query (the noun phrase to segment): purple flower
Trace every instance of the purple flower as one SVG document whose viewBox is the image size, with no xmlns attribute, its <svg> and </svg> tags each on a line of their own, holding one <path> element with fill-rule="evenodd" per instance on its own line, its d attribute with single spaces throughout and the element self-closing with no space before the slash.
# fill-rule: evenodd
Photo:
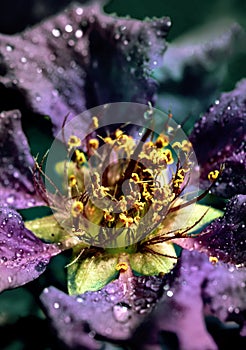
<svg viewBox="0 0 246 350">
<path fill-rule="evenodd" d="M 20 111 L 2 112 L 0 120 L 0 202 L 0 290 L 14 288 L 37 278 L 45 269 L 51 257 L 67 249 L 73 248 L 73 258 L 68 267 L 68 285 L 69 295 L 53 287 L 44 290 L 41 296 L 43 307 L 59 339 L 70 349 L 100 349 L 103 342 L 111 341 L 124 344 L 133 349 L 161 349 L 161 342 L 168 347 L 192 350 L 217 349 L 220 341 L 206 330 L 205 317 L 212 316 L 224 323 L 234 322 L 240 335 L 245 337 L 245 288 L 246 284 L 245 261 L 245 121 L 245 81 L 241 81 L 233 91 L 222 95 L 195 125 L 189 139 L 175 139 L 179 129 L 171 121 L 171 114 L 167 115 L 163 134 L 156 135 L 150 128 L 141 129 L 120 124 L 109 128 L 100 126 L 101 119 L 85 113 L 80 125 L 86 138 L 81 138 L 76 134 L 66 134 L 64 139 L 69 159 L 57 165 L 58 174 L 65 167 L 68 171 L 64 189 L 57 188 L 38 163 L 33 161 L 25 135 L 21 129 Z M 157 84 L 152 75 L 152 69 L 158 66 L 166 48 L 165 37 L 170 26 L 169 18 L 141 21 L 104 16 L 98 6 L 84 7 L 73 6 L 63 13 L 18 36 L 1 36 L 0 46 L 2 75 L 0 81 L 5 102 L 1 109 L 21 108 L 24 120 L 32 113 L 37 117 L 49 115 L 55 135 L 62 127 L 65 116 L 69 113 L 68 122 L 78 113 L 97 105 L 123 101 L 145 103 L 154 102 Z M 19 209 L 42 205 L 48 202 L 56 215 L 24 223 L 20 215 L 12 208 Z M 205 196 L 209 190 L 215 195 L 229 198 L 224 213 L 212 208 L 194 203 Z M 191 196 L 191 191 L 196 189 L 196 172 L 199 167 L 203 193 Z M 151 105 L 142 108 L 140 120 L 154 112 Z M 42 175 L 55 188 L 50 192 L 46 189 L 42 180 Z M 85 227 L 84 216 L 99 228 Z M 90 172 L 91 180 L 87 187 L 83 180 Z M 199 166 L 194 163 L 192 146 L 195 151 Z M 108 167 L 102 168 L 108 157 L 112 157 Z M 34 179 L 29 168 L 36 166 Z M 174 243 L 184 248 L 181 252 L 176 250 Z M 111 206 L 103 203 L 111 200 Z M 151 217 L 144 218 L 149 211 Z M 118 206 L 112 209 L 112 202 Z M 98 153 L 102 145 L 104 150 Z"/>
</svg>

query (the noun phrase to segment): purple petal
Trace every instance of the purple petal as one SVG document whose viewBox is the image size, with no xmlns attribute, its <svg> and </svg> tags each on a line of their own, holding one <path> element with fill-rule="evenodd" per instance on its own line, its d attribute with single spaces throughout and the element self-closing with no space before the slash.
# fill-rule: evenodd
<svg viewBox="0 0 246 350">
<path fill-rule="evenodd" d="M 99 9 L 98 5 L 82 8 L 74 5 L 64 12 L 19 35 L 13 36 L 1 36 L 0 52 L 4 69 L 4 76 L 0 77 L 0 83 L 4 86 L 3 93 L 4 98 L 9 101 L 13 88 L 32 112 L 51 116 L 55 132 L 61 128 L 65 116 L 69 113 L 71 117 L 91 107 L 110 102 L 130 101 L 146 103 L 153 100 L 153 95 L 156 90 L 156 82 L 150 75 L 152 69 L 157 67 L 166 47 L 165 38 L 170 26 L 170 20 L 166 18 L 142 21 L 129 19 L 121 19 L 103 14 Z"/>
<path fill-rule="evenodd" d="M 206 328 L 204 315 L 212 315 L 218 317 L 222 322 L 233 320 L 240 324 L 241 328 L 245 321 L 246 301 L 245 303 L 246 273 L 245 268 L 236 269 L 229 265 L 221 263 L 214 265 L 210 263 L 206 255 L 196 252 L 190 252 L 184 250 L 180 262 L 179 269 L 176 269 L 174 276 L 169 275 L 164 290 L 164 294 L 160 302 L 159 302 L 148 323 L 142 327 L 136 335 L 135 341 L 138 345 L 137 349 L 162 349 L 158 346 L 160 339 L 160 332 L 163 332 L 164 341 L 165 343 L 165 334 L 171 332 L 175 337 L 180 349 L 185 350 L 208 350 L 217 349 L 217 346 Z"/>
<path fill-rule="evenodd" d="M 41 296 L 41 300 L 45 308 L 46 312 L 51 319 L 53 324 L 63 342 L 71 348 L 83 343 L 85 335 L 77 330 L 84 328 L 80 326 L 88 323 L 87 332 L 91 334 L 103 336 L 112 340 L 127 340 L 130 338 L 137 327 L 153 309 L 156 302 L 160 296 L 161 286 L 162 282 L 160 278 L 154 277 L 145 277 L 131 277 L 124 281 L 119 279 L 109 284 L 100 291 L 94 292 L 87 292 L 81 295 L 75 296 L 70 296 L 52 287 L 45 290 Z"/>
<path fill-rule="evenodd" d="M 7 207 L 0 207 L 0 291 L 17 287 L 35 279 L 42 273 L 43 273 L 51 257 L 59 253 L 60 251 L 56 245 L 50 244 L 46 244 L 33 235 L 31 231 L 27 230 L 20 215 L 15 211 Z"/>
<path fill-rule="evenodd" d="M 201 252 L 204 252 L 211 256 L 216 257 L 220 260 L 236 264 L 246 264 L 246 195 L 238 195 L 231 199 L 227 204 L 224 216 L 215 220 L 209 225 L 205 229 L 197 238 L 177 239 L 176 243 L 180 245 L 184 248 L 192 250 L 195 249 Z"/>
<path fill-rule="evenodd" d="M 225 163 L 226 167 L 225 171 L 216 183 L 212 191 L 213 193 L 227 197 L 240 193 L 245 194 L 246 192 L 245 180 L 241 176 L 245 170 L 246 165 L 245 154 L 246 122 L 245 124 L 246 112 L 246 80 L 242 80 L 234 90 L 228 93 L 223 93 L 221 96 L 209 110 L 198 122 L 195 126 L 190 138 L 194 148 L 199 163 L 201 167 L 201 183 L 204 188 L 209 186 L 207 178 L 208 173 L 215 169 L 219 169 L 220 165 Z"/>
<path fill-rule="evenodd" d="M 18 209 L 31 207 L 37 205 L 43 205 L 44 203 L 36 194 L 33 183 L 33 177 L 30 168 L 34 167 L 34 162 L 30 152 L 27 140 L 22 130 L 21 123 L 21 115 L 19 111 L 15 110 L 16 111 L 2 112 L 0 115 L 0 202 L 5 202 L 10 206 Z"/>
</svg>

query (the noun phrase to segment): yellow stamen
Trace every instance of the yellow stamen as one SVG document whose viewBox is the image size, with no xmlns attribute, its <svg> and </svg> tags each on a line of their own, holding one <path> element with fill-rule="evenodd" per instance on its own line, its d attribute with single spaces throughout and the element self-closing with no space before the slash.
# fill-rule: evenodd
<svg viewBox="0 0 246 350">
<path fill-rule="evenodd" d="M 168 149 L 167 149 L 163 151 L 164 156 L 166 160 L 167 165 L 168 164 L 172 164 L 174 161 L 172 154 L 172 152 Z"/>
<path fill-rule="evenodd" d="M 121 262 L 117 264 L 115 268 L 117 271 L 127 271 L 128 267 L 128 264 L 125 262 Z"/>
<path fill-rule="evenodd" d="M 105 211 L 104 214 L 104 219 L 109 222 L 113 222 L 115 220 L 114 216 L 107 211 Z"/>
<path fill-rule="evenodd" d="M 118 128 L 115 132 L 115 137 L 117 138 L 121 138 L 119 137 L 123 135 L 123 131 L 119 129 Z"/>
<path fill-rule="evenodd" d="M 71 212 L 72 216 L 76 218 L 83 212 L 83 207 L 84 209 L 83 203 L 79 201 L 75 201 L 72 205 Z"/>
<path fill-rule="evenodd" d="M 213 256 L 210 256 L 209 259 L 210 263 L 214 265 L 218 263 L 218 258 Z"/>
<path fill-rule="evenodd" d="M 156 147 L 158 148 L 162 148 L 167 146 L 169 142 L 169 140 L 167 136 L 162 134 L 160 135 L 159 135 L 155 143 Z"/>
<path fill-rule="evenodd" d="M 95 116 L 93 116 L 92 119 L 93 126 L 96 130 L 99 126 L 98 118 Z"/>
<path fill-rule="evenodd" d="M 69 185 L 70 187 L 74 187 L 77 183 L 77 181 L 75 175 L 70 175 L 69 180 Z"/>
<path fill-rule="evenodd" d="M 98 149 L 99 145 L 99 141 L 96 139 L 90 139 L 88 143 L 89 147 L 90 148 L 95 150 Z"/>
<path fill-rule="evenodd" d="M 79 151 L 80 150 L 75 150 L 76 162 L 78 165 L 81 165 L 85 163 L 86 162 L 86 158 L 83 152 Z"/>
<path fill-rule="evenodd" d="M 220 172 L 217 170 L 215 170 L 210 172 L 209 171 L 208 178 L 211 182 L 212 181 L 217 179 L 219 175 Z"/>
<path fill-rule="evenodd" d="M 127 217 L 124 213 L 120 213 L 119 218 L 122 223 L 123 223 L 125 227 L 129 227 L 133 222 L 133 218 L 131 217 Z"/>
<path fill-rule="evenodd" d="M 73 147 L 77 147 L 81 146 L 81 142 L 80 138 L 76 137 L 78 136 L 72 135 L 71 135 L 68 142 L 69 149 L 71 149 Z"/>
</svg>

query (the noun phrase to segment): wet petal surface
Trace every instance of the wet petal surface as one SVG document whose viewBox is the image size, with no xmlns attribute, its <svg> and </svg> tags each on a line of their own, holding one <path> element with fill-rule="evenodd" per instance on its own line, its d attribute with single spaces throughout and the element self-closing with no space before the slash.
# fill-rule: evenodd
<svg viewBox="0 0 246 350">
<path fill-rule="evenodd" d="M 242 80 L 232 92 L 222 94 L 220 98 L 212 105 L 207 113 L 196 123 L 190 138 L 197 156 L 198 162 L 201 167 L 201 185 L 206 189 L 209 185 L 207 178 L 208 172 L 219 169 L 220 165 L 225 164 L 225 170 L 212 189 L 213 194 L 224 196 L 228 198 L 236 194 L 245 194 L 245 176 L 242 176 L 246 169 L 245 150 L 246 125 L 245 121 L 246 115 L 246 80 Z"/>
<path fill-rule="evenodd" d="M 191 252 L 184 250 L 180 262 L 180 266 L 176 269 L 174 274 L 167 276 L 163 297 L 148 322 L 140 328 L 135 337 L 136 349 L 161 349 L 160 342 L 161 333 L 162 335 L 163 343 L 167 344 L 167 339 L 172 339 L 172 347 L 184 350 L 190 350 L 219 349 L 206 328 L 205 321 L 205 315 L 212 315 L 218 317 L 222 322 L 233 321 L 237 322 L 242 328 L 245 323 L 245 312 L 246 308 L 245 297 L 246 273 L 245 268 L 237 269 L 231 265 L 220 263 L 214 265 L 210 263 L 208 257 L 204 254 L 195 251 Z M 241 339 L 239 335 L 240 329 L 238 326 L 238 337 Z"/>
<path fill-rule="evenodd" d="M 165 38 L 171 24 L 168 18 L 141 21 L 129 19 L 122 19 L 105 15 L 100 11 L 98 6 L 80 7 L 74 5 L 64 12 L 46 21 L 40 25 L 15 36 L 1 36 L 0 52 L 2 57 L 0 82 L 2 87 L 0 91 L 4 98 L 4 104 L 13 103 L 10 97 L 14 95 L 18 97 L 14 102 L 18 105 L 19 100 L 32 112 L 50 116 L 54 126 L 54 133 L 61 128 L 65 116 L 69 113 L 71 117 L 89 108 L 109 102 L 130 101 L 146 103 L 153 100 L 153 95 L 156 89 L 156 81 L 150 77 L 151 71 L 158 66 L 166 47 Z"/>
<path fill-rule="evenodd" d="M 123 280 L 119 279 L 109 284 L 100 291 L 94 292 L 89 292 L 76 296 L 69 296 L 62 292 L 52 287 L 45 290 L 41 296 L 41 300 L 49 317 L 51 318 L 53 326 L 58 330 L 60 337 L 67 345 L 71 346 L 80 341 L 78 337 L 84 338 L 83 333 L 77 333 L 78 324 L 87 324 L 88 328 L 87 333 L 100 335 L 113 340 L 125 340 L 129 339 L 137 327 L 153 309 L 156 302 L 160 296 L 162 282 L 160 278 L 154 277 L 143 277 L 131 277 Z M 66 319 L 71 321 L 66 323 Z"/>
<path fill-rule="evenodd" d="M 27 140 L 22 130 L 21 123 L 21 113 L 17 110 L 6 112 L 0 113 L 0 202 L 5 203 L 5 202 L 10 206 L 18 209 L 31 207 L 39 205 L 43 205 L 43 201 L 38 197 L 34 188 L 32 172 L 30 168 L 34 167 L 34 162 L 32 158 Z"/>
<path fill-rule="evenodd" d="M 215 220 L 203 230 L 199 236 L 195 238 L 177 239 L 176 243 L 187 249 L 193 250 L 195 249 L 201 252 L 204 252 L 211 256 L 223 261 L 233 263 L 239 265 L 239 264 L 246 265 L 246 195 L 239 195 L 232 198 L 227 204 L 224 216 Z"/>
<path fill-rule="evenodd" d="M 7 289 L 14 288 L 33 280 L 43 273 L 51 257 L 59 253 L 60 251 L 56 245 L 51 245 L 45 244 L 24 227 L 23 221 L 20 215 L 15 211 L 6 207 L 0 207 L 0 291 Z"/>
</svg>

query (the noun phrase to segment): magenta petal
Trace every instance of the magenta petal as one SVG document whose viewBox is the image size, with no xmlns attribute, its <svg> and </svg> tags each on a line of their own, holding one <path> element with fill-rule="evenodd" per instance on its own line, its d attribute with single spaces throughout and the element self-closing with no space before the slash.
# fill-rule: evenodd
<svg viewBox="0 0 246 350">
<path fill-rule="evenodd" d="M 84 336 L 84 332 L 78 332 L 79 325 L 88 324 L 87 332 L 91 334 L 103 336 L 109 339 L 117 341 L 126 341 L 131 337 L 136 329 L 152 310 L 160 296 L 162 288 L 162 279 L 155 277 L 143 277 L 133 277 L 124 282 L 117 280 L 109 284 L 100 291 L 94 292 L 87 292 L 81 295 L 75 296 L 70 296 L 54 288 L 49 288 L 45 290 L 41 296 L 41 300 L 48 315 L 51 319 L 53 327 L 55 328 L 63 342 L 70 347 L 75 347 L 83 343 Z"/>
<path fill-rule="evenodd" d="M 142 21 L 130 19 L 123 19 L 103 14 L 98 5 L 83 8 L 73 5 L 65 11 L 35 27 L 15 36 L 1 36 L 0 52 L 4 69 L 4 75 L 0 79 L 2 93 L 6 100 L 10 99 L 14 90 L 23 101 L 26 106 L 33 112 L 51 117 L 55 132 L 60 130 L 65 117 L 69 112 L 71 117 L 80 113 L 87 109 L 105 103 L 127 101 L 146 103 L 153 100 L 153 95 L 156 90 L 156 82 L 151 76 L 151 71 L 159 65 L 166 47 L 165 38 L 170 27 L 170 20 L 166 18 Z"/>
<path fill-rule="evenodd" d="M 17 287 L 35 279 L 41 274 L 43 273 L 51 257 L 59 253 L 60 251 L 56 245 L 43 243 L 42 241 L 33 235 L 33 233 L 25 228 L 21 216 L 15 211 L 6 207 L 0 207 L 0 292 L 6 289 L 9 289 Z"/>
<path fill-rule="evenodd" d="M 0 203 L 6 203 L 11 207 L 20 209 L 40 205 L 44 205 L 43 201 L 37 196 L 33 183 L 33 178 L 31 169 L 34 165 L 34 161 L 31 155 L 27 140 L 22 130 L 21 123 L 21 116 L 19 111 L 15 110 L 16 111 L 2 112 L 0 115 Z"/>
<path fill-rule="evenodd" d="M 219 169 L 220 165 L 225 164 L 225 170 L 212 189 L 213 194 L 214 193 L 228 198 L 240 193 L 246 195 L 245 176 L 246 163 L 245 156 L 246 124 L 246 80 L 242 80 L 233 91 L 227 93 L 223 93 L 219 99 L 211 106 L 209 110 L 196 124 L 190 137 L 192 143 L 199 163 L 201 167 L 201 183 L 204 188 L 208 188 L 209 184 L 207 177 L 208 173 L 213 170 Z"/>
<path fill-rule="evenodd" d="M 192 250 L 196 250 L 207 253 L 208 255 L 213 256 L 227 263 L 230 262 L 230 263 L 246 265 L 246 195 L 239 195 L 232 198 L 227 204 L 224 216 L 215 220 L 203 230 L 197 238 L 177 239 L 175 242 L 184 248 Z"/>
</svg>

